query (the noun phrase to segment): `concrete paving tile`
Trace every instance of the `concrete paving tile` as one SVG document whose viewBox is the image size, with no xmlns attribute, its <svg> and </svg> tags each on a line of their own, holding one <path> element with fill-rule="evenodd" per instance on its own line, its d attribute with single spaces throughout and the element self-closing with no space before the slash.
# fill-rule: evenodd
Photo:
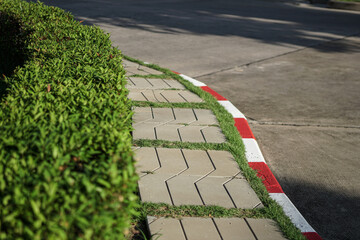
<svg viewBox="0 0 360 240">
<path fill-rule="evenodd" d="M 215 170 L 215 169 L 206 151 L 200 150 L 191 150 L 183 149 L 182 151 L 187 163 L 189 168 L 180 175 L 185 176 L 204 176 L 210 173 Z M 221 159 L 218 160 L 221 161 Z"/>
<path fill-rule="evenodd" d="M 137 67 L 140 65 L 137 63 L 133 62 L 123 59 L 122 60 L 122 64 L 124 68 L 133 67 Z"/>
<path fill-rule="evenodd" d="M 141 90 L 135 89 L 131 90 L 130 91 L 128 97 L 130 99 L 134 101 L 149 101 L 153 100 L 154 96 L 153 98 L 151 95 L 147 94 L 147 97 Z M 151 101 L 153 102 L 155 101 Z"/>
<path fill-rule="evenodd" d="M 176 80 L 172 79 L 162 79 L 156 78 L 136 77 L 127 77 L 127 83 L 126 87 L 129 89 L 144 89 L 142 90 L 149 89 L 159 89 L 157 90 L 164 89 L 177 89 L 182 90 L 186 89 L 185 86 L 180 83 Z"/>
<path fill-rule="evenodd" d="M 142 177 L 138 182 L 140 197 L 143 202 L 164 203 L 166 203 L 172 205 L 172 203 L 166 184 L 165 180 L 172 177 L 172 175 L 157 174 L 155 173 L 153 174 L 146 174 L 148 175 Z"/>
<path fill-rule="evenodd" d="M 214 165 L 216 170 L 212 172 L 209 176 L 216 177 L 232 177 L 236 176 L 238 177 L 242 177 L 240 168 L 234 158 L 230 152 L 222 151 L 209 150 L 207 151 Z"/>
<path fill-rule="evenodd" d="M 145 78 L 135 77 L 126 77 L 127 82 L 126 87 L 128 89 L 136 88 L 139 89 L 151 89 L 153 87 L 151 83 Z"/>
<path fill-rule="evenodd" d="M 168 102 L 166 98 L 163 97 L 161 93 L 158 92 L 156 92 L 160 90 L 152 90 L 134 89 L 130 89 L 129 95 L 128 96 L 131 100 L 135 101 L 139 101 L 158 102 Z M 183 98 L 182 100 L 184 101 Z M 161 89 L 160 91 L 162 91 Z"/>
<path fill-rule="evenodd" d="M 263 207 L 263 206 L 260 200 L 254 191 L 250 186 L 248 182 L 244 179 L 240 179 L 234 178 L 225 184 L 225 186 L 237 208 L 250 209 L 256 208 Z"/>
<path fill-rule="evenodd" d="M 201 125 L 217 125 L 219 124 L 217 120 L 215 115 L 213 114 L 211 110 L 207 109 L 194 109 L 194 110 L 197 120 L 196 124 Z"/>
<path fill-rule="evenodd" d="M 168 218 L 164 218 L 162 217 L 155 220 L 149 220 L 153 222 L 147 225 L 149 226 L 150 233 L 152 237 L 151 239 L 164 240 L 186 240 L 180 221 L 178 219 Z"/>
<path fill-rule="evenodd" d="M 194 183 L 201 177 L 197 176 L 187 176 L 179 175 L 167 181 L 167 182 L 171 196 L 173 200 L 174 205 L 178 206 L 183 205 L 203 205 L 203 202 L 202 202 L 199 194 Z"/>
<path fill-rule="evenodd" d="M 157 155 L 155 148 L 149 148 L 145 147 L 143 148 L 139 148 L 134 150 L 135 156 L 137 160 L 136 164 L 135 165 L 137 174 L 141 177 L 142 177 L 156 170 L 160 168 L 160 164 Z"/>
<path fill-rule="evenodd" d="M 154 237 L 159 240 L 178 239 L 183 237 L 189 240 L 211 240 L 215 239 L 232 240 L 271 240 L 276 239 L 280 240 L 285 239 L 282 235 L 277 225 L 273 220 L 265 219 L 254 219 L 232 218 L 210 218 L 188 217 L 184 217 L 180 219 L 170 218 L 155 218 L 148 215 L 148 224 L 151 235 L 158 234 Z M 185 231 L 186 237 L 182 235 Z M 249 227 L 250 224 L 251 230 Z"/>
<path fill-rule="evenodd" d="M 204 138 L 200 130 L 204 128 L 204 126 L 194 126 L 188 125 L 178 129 L 181 137 L 182 142 L 205 142 Z"/>
<path fill-rule="evenodd" d="M 255 236 L 253 234 L 247 224 L 243 218 L 214 218 L 215 223 L 222 236 L 223 240 L 256 240 Z"/>
<path fill-rule="evenodd" d="M 180 103 L 191 102 L 198 103 L 203 101 L 202 99 L 193 93 L 190 92 L 186 90 L 165 90 L 149 89 L 145 89 L 129 88 L 130 92 L 128 97 L 134 101 L 138 101 L 161 102 Z"/>
<path fill-rule="evenodd" d="M 134 140 L 141 139 L 145 139 L 156 140 L 155 131 L 155 127 L 159 125 L 159 123 L 155 123 L 149 122 L 151 123 L 146 122 L 135 125 L 133 125 L 134 129 L 133 134 L 133 138 Z"/>
<path fill-rule="evenodd" d="M 158 122 L 165 123 L 172 121 L 176 120 L 175 119 L 174 115 L 173 110 L 172 108 L 152 108 L 153 116 L 155 117 L 150 121 L 154 122 Z"/>
<path fill-rule="evenodd" d="M 163 81 L 160 79 L 158 79 L 150 81 L 150 79 L 142 77 L 126 77 L 127 81 L 126 89 L 144 89 L 142 90 L 148 89 L 160 89 L 169 88 L 169 85 L 168 85 Z M 155 83 L 156 85 L 152 84 Z"/>
<path fill-rule="evenodd" d="M 172 88 L 181 89 L 186 89 L 184 85 L 183 85 L 179 82 L 175 80 L 167 79 L 162 80 Z"/>
<path fill-rule="evenodd" d="M 178 130 L 179 127 L 182 127 L 178 125 L 173 125 L 165 124 L 167 125 L 163 125 L 156 127 L 155 132 L 156 130 L 156 139 L 162 140 L 173 141 L 181 141 Z"/>
<path fill-rule="evenodd" d="M 166 102 L 188 102 L 199 103 L 204 101 L 200 98 L 200 97 L 193 93 L 187 90 L 154 90 L 154 94 L 157 95 L 155 96 L 160 95 L 168 101 Z"/>
<path fill-rule="evenodd" d="M 222 240 L 214 224 L 212 219 L 208 218 L 192 218 L 188 217 L 181 220 L 180 220 L 182 224 L 186 234 L 187 239 L 190 240 L 197 240 L 201 239 L 212 240 Z"/>
<path fill-rule="evenodd" d="M 161 148 L 157 148 L 157 150 L 158 156 L 160 160 L 161 168 L 155 172 L 159 175 L 160 174 L 171 175 L 173 176 L 179 174 L 188 168 L 184 158 L 181 151 L 179 149 Z"/>
<path fill-rule="evenodd" d="M 136 68 L 138 67 L 134 67 L 130 66 L 132 67 L 127 67 L 125 68 L 126 72 L 125 76 L 126 74 L 126 76 L 137 75 L 149 75 L 149 73 L 143 70 Z"/>
<path fill-rule="evenodd" d="M 205 177 L 207 178 L 202 179 L 198 182 L 196 184 L 199 190 L 201 196 L 203 200 L 206 205 L 216 205 L 221 206 L 227 208 L 234 208 L 236 207 L 234 203 L 232 201 L 225 188 L 225 187 L 222 185 L 231 179 L 229 178 L 209 177 Z"/>
<path fill-rule="evenodd" d="M 172 124 L 191 124 L 191 123 L 196 121 L 197 120 L 193 109 L 185 108 L 174 108 L 173 111 L 174 111 L 175 119 L 176 120 L 172 121 Z"/>
<path fill-rule="evenodd" d="M 209 126 L 201 130 L 202 133 L 204 137 L 206 142 L 209 143 L 221 143 L 226 142 L 226 138 L 225 137 L 221 131 L 222 130 L 218 127 L 213 126 Z"/>
<path fill-rule="evenodd" d="M 258 240 L 284 240 L 286 239 L 283 235 L 281 231 L 275 221 L 268 219 L 252 219 L 246 218 L 246 220 L 255 234 Z"/>
<path fill-rule="evenodd" d="M 164 73 L 159 71 L 158 71 L 154 69 L 140 65 L 139 68 L 145 72 L 147 72 L 149 74 L 160 75 Z"/>
<path fill-rule="evenodd" d="M 123 60 L 122 63 L 123 66 L 126 71 L 126 76 L 135 75 L 133 74 L 142 75 L 147 75 L 152 74 L 159 75 L 163 74 L 163 73 L 154 69 L 141 65 L 137 63 L 132 62 L 125 60 Z"/>
<path fill-rule="evenodd" d="M 139 123 L 147 121 L 152 121 L 153 117 L 152 109 L 147 107 L 136 107 L 132 110 L 134 111 L 134 115 L 132 116 L 133 124 L 133 125 Z"/>
</svg>

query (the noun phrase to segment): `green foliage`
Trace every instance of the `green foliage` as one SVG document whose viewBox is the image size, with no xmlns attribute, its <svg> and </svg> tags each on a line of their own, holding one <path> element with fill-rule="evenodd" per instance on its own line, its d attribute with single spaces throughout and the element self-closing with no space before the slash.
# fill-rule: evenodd
<svg viewBox="0 0 360 240">
<path fill-rule="evenodd" d="M 135 210 L 139 205 L 135 194 L 137 178 L 133 164 L 133 157 L 131 149 L 131 109 L 125 86 L 124 70 L 121 65 L 121 53 L 112 46 L 108 36 L 96 27 L 84 26 L 74 20 L 71 15 L 58 8 L 17 0 L 0 0 L 0 11 L 21 20 L 22 26 L 29 34 L 25 47 L 29 54 L 28 60 L 11 75 L 4 78 L 7 88 L 7 94 L 0 101 L 0 239 L 123 239 L 128 230 L 132 216 L 137 214 Z"/>
</svg>

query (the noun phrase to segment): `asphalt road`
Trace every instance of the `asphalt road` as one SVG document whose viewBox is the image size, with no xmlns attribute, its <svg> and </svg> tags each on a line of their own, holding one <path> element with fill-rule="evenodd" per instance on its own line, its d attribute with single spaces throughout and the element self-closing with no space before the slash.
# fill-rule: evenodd
<svg viewBox="0 0 360 240">
<path fill-rule="evenodd" d="M 360 239 L 360 178 L 358 173 L 360 163 L 360 12 L 333 10 L 296 1 L 246 0 L 126 0 L 45 0 L 46 4 L 55 5 L 68 10 L 87 24 L 94 24 L 111 33 L 112 42 L 126 55 L 163 66 L 201 80 L 234 103 L 247 117 L 268 163 L 288 196 L 318 233 L 325 239 Z"/>
</svg>

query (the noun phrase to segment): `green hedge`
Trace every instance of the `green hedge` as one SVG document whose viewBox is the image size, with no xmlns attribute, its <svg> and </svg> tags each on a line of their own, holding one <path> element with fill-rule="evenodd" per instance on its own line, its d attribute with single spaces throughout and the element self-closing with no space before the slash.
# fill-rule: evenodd
<svg viewBox="0 0 360 240">
<path fill-rule="evenodd" d="M 125 87 L 125 81 L 120 52 L 112 47 L 108 35 L 98 28 L 80 25 L 70 14 L 58 8 L 17 0 L 0 0 L 0 11 L 21 21 L 25 30 L 30 33 L 25 43 L 26 49 L 29 53 L 28 59 L 23 65 L 16 68 L 14 74 L 3 78 L 7 86 L 6 93 L 0 100 L 0 239 L 123 239 L 129 228 L 131 217 L 136 214 L 137 198 L 135 194 L 137 177 L 135 173 L 131 148 L 131 110 Z"/>
</svg>

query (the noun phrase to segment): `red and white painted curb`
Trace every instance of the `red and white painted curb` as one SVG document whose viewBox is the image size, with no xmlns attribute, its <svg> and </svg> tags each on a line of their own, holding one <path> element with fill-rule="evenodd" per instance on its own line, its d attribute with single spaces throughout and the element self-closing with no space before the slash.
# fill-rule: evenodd
<svg viewBox="0 0 360 240">
<path fill-rule="evenodd" d="M 308 240 L 322 240 L 322 239 L 300 213 L 283 191 L 280 185 L 266 163 L 260 149 L 248 123 L 246 118 L 232 103 L 202 82 L 180 73 L 173 71 L 184 79 L 190 82 L 194 85 L 209 93 L 216 98 L 221 105 L 232 115 L 235 122 L 235 126 L 242 137 L 245 148 L 245 154 L 249 164 L 249 166 L 257 172 L 257 176 L 261 178 L 271 198 L 277 202 L 283 209 L 286 215 L 290 218 L 292 222 L 302 233 Z"/>
</svg>

